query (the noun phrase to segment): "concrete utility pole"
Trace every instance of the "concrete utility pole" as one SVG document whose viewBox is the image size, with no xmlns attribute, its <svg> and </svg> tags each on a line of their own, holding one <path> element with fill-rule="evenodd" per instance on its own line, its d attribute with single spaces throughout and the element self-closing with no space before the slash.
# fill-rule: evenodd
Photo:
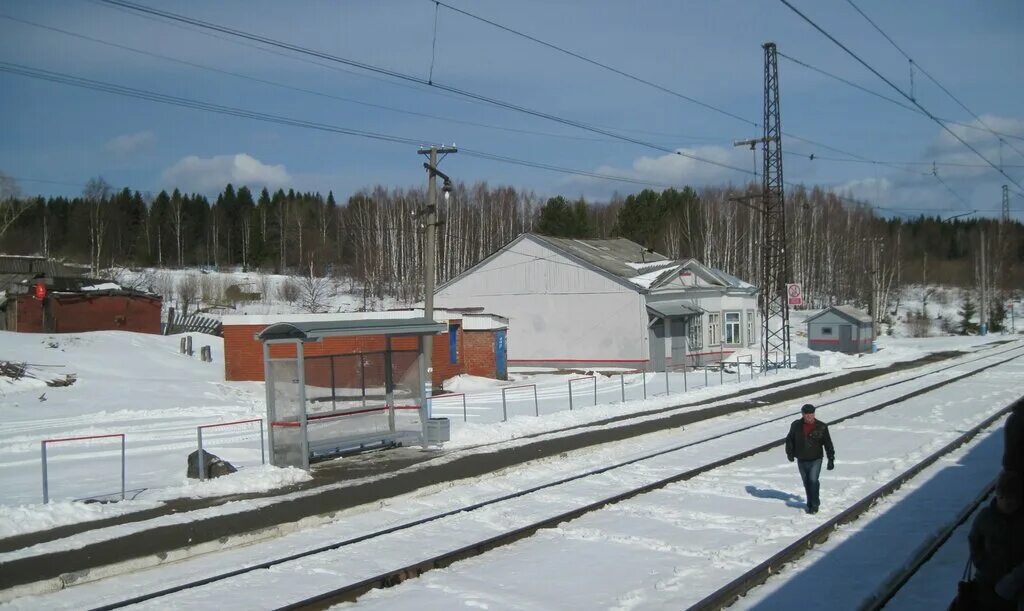
<svg viewBox="0 0 1024 611">
<path fill-rule="evenodd" d="M 445 155 L 458 152 L 455 146 L 431 146 L 418 149 L 418 154 L 428 155 L 429 161 L 424 166 L 428 174 L 427 207 L 421 214 L 425 213 L 424 225 L 425 229 L 424 260 L 423 266 L 424 280 L 424 317 L 431 321 L 433 320 L 433 306 L 435 282 L 435 265 L 437 210 L 436 176 L 441 176 L 445 184 L 444 190 L 446 199 L 451 189 L 451 181 L 449 177 L 438 170 L 438 153 Z M 432 384 L 432 353 L 433 337 L 427 334 L 424 338 L 427 378 L 424 382 L 429 397 Z"/>
</svg>

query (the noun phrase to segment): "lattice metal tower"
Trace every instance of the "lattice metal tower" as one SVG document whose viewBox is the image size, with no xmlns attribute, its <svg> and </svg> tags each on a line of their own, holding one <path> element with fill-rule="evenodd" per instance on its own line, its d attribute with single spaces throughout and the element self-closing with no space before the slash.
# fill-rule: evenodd
<svg viewBox="0 0 1024 611">
<path fill-rule="evenodd" d="M 786 230 L 779 99 L 779 89 L 776 45 L 770 41 L 763 45 L 764 53 L 764 89 L 763 184 L 762 202 L 763 208 L 762 233 L 762 299 L 761 303 L 762 325 L 762 365 L 764 369 L 790 366 L 790 334 L 787 283 L 791 277 Z"/>
<path fill-rule="evenodd" d="M 1008 185 L 1003 184 L 1002 189 L 1002 215 L 1001 220 L 1003 224 L 1008 224 L 1010 220 L 1010 216 L 1009 209 L 1010 211 Z"/>
</svg>

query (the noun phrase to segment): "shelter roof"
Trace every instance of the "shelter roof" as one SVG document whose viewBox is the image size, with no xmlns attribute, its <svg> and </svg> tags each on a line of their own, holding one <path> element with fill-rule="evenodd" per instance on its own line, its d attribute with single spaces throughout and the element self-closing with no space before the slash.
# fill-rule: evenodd
<svg viewBox="0 0 1024 611">
<path fill-rule="evenodd" d="M 343 336 L 376 335 L 398 336 L 403 335 L 434 335 L 446 331 L 446 325 L 429 320 L 423 316 L 418 318 L 400 318 L 349 320 L 327 320 L 300 322 L 282 322 L 271 325 L 258 334 L 258 338 L 263 342 L 284 340 L 313 341 L 326 337 Z"/>
<path fill-rule="evenodd" d="M 659 302 L 647 303 L 647 308 L 662 318 L 666 317 L 693 316 L 703 314 L 703 309 L 683 300 L 669 300 Z"/>
</svg>

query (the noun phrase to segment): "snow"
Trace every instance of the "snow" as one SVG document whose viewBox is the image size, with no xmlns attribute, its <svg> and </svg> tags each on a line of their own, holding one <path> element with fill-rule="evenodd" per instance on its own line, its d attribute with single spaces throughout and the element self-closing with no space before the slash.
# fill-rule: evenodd
<svg viewBox="0 0 1024 611">
<path fill-rule="evenodd" d="M 748 566 L 753 559 L 772 552 L 1020 394 L 1021 367 L 1011 363 L 941 391 L 836 427 L 837 471 L 823 474 L 823 513 L 809 517 L 798 511 L 803 498 L 795 471 L 776 450 L 543 532 L 528 540 L 362 599 L 361 605 L 425 609 L 472 605 L 562 608 L 676 608 L 696 600 Z M 0 333 L 0 360 L 27 364 L 23 378 L 0 378 L 0 538 L 152 508 L 175 497 L 196 498 L 272 490 L 310 480 L 307 472 L 261 465 L 260 428 L 252 424 L 206 430 L 203 447 L 239 467 L 238 473 L 202 483 L 185 479 L 185 459 L 196 447 L 196 426 L 265 416 L 263 384 L 224 381 L 222 340 L 193 333 L 195 345 L 211 345 L 213 364 L 178 353 L 179 338 L 110 331 L 61 335 Z M 730 356 L 725 371 L 694 371 L 684 375 L 596 370 L 598 406 L 589 381 L 570 382 L 581 374 L 534 368 L 511 369 L 509 382 L 468 375 L 445 380 L 445 391 L 466 394 L 465 422 L 461 397 L 434 396 L 432 415 L 451 417 L 452 439 L 445 450 L 465 454 L 519 445 L 527 435 L 564 435 L 557 430 L 633 414 L 696 402 L 751 388 L 808 375 L 838 376 L 851 369 L 882 366 L 949 349 L 985 353 L 992 341 L 1013 337 L 912 337 L 899 322 L 891 335 L 880 336 L 875 354 L 818 353 L 821 367 L 754 376 L 741 364 L 758 353 L 744 350 Z M 556 479 L 605 463 L 712 436 L 796 411 L 796 404 L 773 406 L 522 466 L 478 481 L 448 482 L 381 504 L 291 526 L 293 533 L 275 540 L 192 559 L 170 573 L 165 568 L 72 588 L 49 597 L 15 600 L 15 608 L 81 607 L 117 599 L 128 588 L 210 573 L 216 567 L 277 556 Z M 783 424 L 752 430 L 649 465 L 508 508 L 458 518 L 385 548 L 364 547 L 357 567 L 336 558 L 279 571 L 269 580 L 290 596 L 329 577 L 367 572 L 407 558 L 408 550 L 435 551 L 591 498 L 780 437 Z M 925 513 L 938 522 L 981 486 L 1001 437 L 996 426 L 955 458 L 946 459 L 919 483 L 941 477 L 949 494 Z M 790 580 L 838 581 L 853 565 L 841 563 L 843 545 L 861 547 L 858 531 L 875 528 L 865 521 L 841 533 L 747 598 L 743 606 L 779 599 Z M 146 528 L 257 508 L 314 492 L 301 491 L 275 498 L 245 500 L 137 524 L 99 530 L 51 544 L 0 554 L 0 561 L 117 537 Z M 50 504 L 41 504 L 40 443 L 43 439 L 125 433 L 127 501 L 89 504 L 75 499 L 120 497 L 120 440 L 82 440 L 47 445 Z M 907 391 L 906 385 L 854 399 L 869 385 L 806 398 L 823 407 L 818 414 L 828 420 Z M 793 311 L 793 353 L 806 352 L 805 311 Z M 273 601 L 251 584 L 232 605 L 265 607 Z M 254 315 L 285 313 L 293 306 L 280 303 L 238 305 Z M 888 530 L 893 549 L 905 549 L 921 532 Z M 938 311 L 939 291 L 930 291 L 928 313 L 956 314 L 955 294 Z M 909 506 L 899 497 L 874 509 L 877 519 Z M 923 290 L 904 298 L 906 312 L 920 309 Z M 209 592 L 175 606 L 212 606 Z M 879 377 L 876 386 L 917 374 L 907 372 Z M 331 308 L 353 307 L 357 300 L 339 296 Z M 258 282 L 261 276 L 237 273 L 234 280 Z M 502 389 L 506 389 L 507 422 L 502 422 Z M 73 374 L 71 386 L 48 386 Z M 188 274 L 164 272 L 177 280 Z"/>
<path fill-rule="evenodd" d="M 812 529 L 1014 399 L 1023 369 L 1020 360 L 993 368 L 956 385 L 907 399 L 897 406 L 833 425 L 838 468 L 823 474 L 821 514 L 804 515 L 799 477 L 778 448 L 605 508 L 516 543 L 361 598 L 358 608 L 433 609 L 488 605 L 494 608 L 685 608 Z M 777 440 L 798 408 L 795 404 L 773 406 L 532 463 L 481 478 L 441 484 L 359 510 L 354 510 L 259 545 L 241 546 L 13 603 L 12 608 L 77 608 L 103 605 L 131 593 L 171 586 L 232 567 L 267 561 L 532 487 L 603 465 L 679 448 L 641 463 L 474 512 L 452 515 L 415 530 L 404 530 L 341 550 L 306 558 L 144 605 L 153 608 L 264 608 L 281 606 L 326 589 L 416 561 L 718 459 L 757 444 Z M 1002 432 L 998 424 L 957 453 L 942 460 L 899 492 L 902 496 L 879 504 L 867 521 L 852 524 L 761 588 L 750 593 L 739 607 L 776 608 L 814 586 L 814 600 L 828 600 L 831 609 L 857 608 L 878 581 L 907 558 L 924 533 L 908 527 L 949 517 L 959 500 L 973 496 L 997 468 Z M 857 396 L 868 388 L 845 389 L 819 401 L 818 415 L 831 421 L 936 382 L 931 378 L 883 389 L 892 379 L 878 380 L 870 396 Z M 777 417 L 782 421 L 688 448 L 682 446 Z M 967 364 L 943 375 L 967 373 Z"/>
<path fill-rule="evenodd" d="M 115 283 L 109 282 L 107 283 L 102 283 L 94 285 L 83 286 L 79 289 L 82 291 L 95 291 L 116 290 L 120 290 L 123 288 Z"/>
<path fill-rule="evenodd" d="M 650 288 L 654 282 L 660 278 L 670 266 L 668 267 L 662 267 L 653 271 L 649 271 L 627 279 L 632 283 L 642 288 Z"/>
</svg>

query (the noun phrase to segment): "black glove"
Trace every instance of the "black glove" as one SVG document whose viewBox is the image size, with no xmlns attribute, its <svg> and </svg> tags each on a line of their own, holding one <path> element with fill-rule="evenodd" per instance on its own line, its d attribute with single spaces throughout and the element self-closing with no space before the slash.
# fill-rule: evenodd
<svg viewBox="0 0 1024 611">
<path fill-rule="evenodd" d="M 787 456 L 789 462 L 792 462 L 796 459 L 792 456 Z"/>
<path fill-rule="evenodd" d="M 835 465 L 834 464 L 834 459 L 829 459 L 827 463 L 827 470 L 833 470 Z"/>
</svg>

